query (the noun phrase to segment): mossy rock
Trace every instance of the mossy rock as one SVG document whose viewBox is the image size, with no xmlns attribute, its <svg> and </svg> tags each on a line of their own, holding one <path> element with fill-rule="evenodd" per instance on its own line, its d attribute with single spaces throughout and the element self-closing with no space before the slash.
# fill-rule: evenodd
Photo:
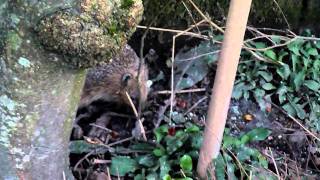
<svg viewBox="0 0 320 180">
<path fill-rule="evenodd" d="M 81 0 L 75 8 L 61 9 L 42 18 L 36 28 L 41 44 L 47 49 L 58 53 L 64 56 L 65 61 L 70 65 L 77 67 L 91 67 L 101 62 L 107 63 L 114 56 L 119 53 L 135 30 L 136 26 L 141 20 L 143 12 L 143 6 L 141 0 Z"/>
</svg>

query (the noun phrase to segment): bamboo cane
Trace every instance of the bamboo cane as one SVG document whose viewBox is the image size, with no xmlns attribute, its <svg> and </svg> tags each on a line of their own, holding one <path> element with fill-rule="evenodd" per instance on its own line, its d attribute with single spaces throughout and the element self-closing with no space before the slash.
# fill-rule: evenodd
<svg viewBox="0 0 320 180">
<path fill-rule="evenodd" d="M 238 64 L 241 49 L 243 42 L 247 22 L 252 0 L 232 0 L 230 5 L 227 22 L 225 34 L 217 70 L 215 78 L 215 82 L 212 91 L 211 99 L 209 107 L 203 143 L 200 152 L 197 170 L 198 173 L 201 178 L 207 178 L 207 169 L 213 159 L 217 157 L 219 153 L 228 111 L 230 101 Z M 214 171 L 210 173 L 214 175 Z"/>
</svg>

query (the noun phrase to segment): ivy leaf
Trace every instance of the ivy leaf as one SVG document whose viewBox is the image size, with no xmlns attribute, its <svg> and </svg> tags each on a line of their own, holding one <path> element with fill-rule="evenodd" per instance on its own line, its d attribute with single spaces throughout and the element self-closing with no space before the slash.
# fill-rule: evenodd
<svg viewBox="0 0 320 180">
<path fill-rule="evenodd" d="M 295 90 L 298 91 L 303 83 L 303 82 L 305 78 L 305 73 L 304 71 L 300 71 L 299 73 L 294 76 L 294 81 L 293 81 L 295 86 Z"/>
<path fill-rule="evenodd" d="M 147 180 L 158 180 L 159 178 L 158 174 L 156 173 L 150 173 L 152 174 L 148 174 L 146 177 Z"/>
<path fill-rule="evenodd" d="M 266 48 L 266 44 L 262 42 L 256 42 L 252 44 L 254 45 L 254 46 L 259 49 Z"/>
<path fill-rule="evenodd" d="M 273 60 L 276 60 L 277 58 L 276 53 L 272 50 L 271 49 L 269 50 L 264 51 L 264 53 L 265 55 Z"/>
<path fill-rule="evenodd" d="M 153 154 L 158 157 L 160 157 L 164 155 L 165 154 L 165 150 L 162 148 L 157 148 L 153 150 Z"/>
<path fill-rule="evenodd" d="M 270 90 L 275 89 L 277 88 L 272 84 L 270 83 L 264 83 L 263 85 L 262 83 L 262 88 L 266 90 Z"/>
<path fill-rule="evenodd" d="M 243 94 L 243 88 L 245 87 L 245 83 L 244 82 L 240 82 L 242 83 L 239 83 L 235 85 L 232 93 L 232 97 L 236 99 L 237 100 L 241 98 Z"/>
<path fill-rule="evenodd" d="M 282 84 L 277 90 L 277 92 L 280 104 L 284 103 L 283 102 L 287 100 L 287 99 L 286 95 L 287 91 L 288 88 L 286 86 Z"/>
<path fill-rule="evenodd" d="M 275 44 L 280 44 L 281 40 L 281 38 L 280 37 L 276 35 L 272 35 L 271 38 L 274 43 L 275 41 Z"/>
<path fill-rule="evenodd" d="M 147 167 L 151 167 L 155 165 L 156 159 L 153 155 L 149 154 L 146 155 L 138 156 L 136 159 L 138 163 L 139 164 Z"/>
<path fill-rule="evenodd" d="M 285 51 L 283 49 L 279 52 L 279 56 L 278 61 L 282 62 L 283 58 L 289 54 L 289 53 Z"/>
<path fill-rule="evenodd" d="M 304 85 L 308 87 L 310 89 L 314 91 L 318 91 L 320 87 L 320 83 L 317 82 L 313 80 L 306 80 L 304 83 Z"/>
<path fill-rule="evenodd" d="M 193 166 L 192 162 L 192 158 L 188 155 L 183 155 L 180 159 L 180 166 L 183 170 L 188 172 L 192 171 Z"/>
<path fill-rule="evenodd" d="M 272 74 L 265 71 L 258 71 L 257 74 L 262 76 L 267 82 L 270 82 L 273 78 Z"/>
<path fill-rule="evenodd" d="M 160 128 L 155 129 L 154 133 L 156 137 L 156 141 L 159 143 L 162 139 L 168 132 L 168 127 L 167 125 L 163 125 L 163 126 L 158 127 Z"/>
<path fill-rule="evenodd" d="M 185 131 L 189 133 L 199 132 L 200 130 L 200 128 L 196 125 L 192 124 L 189 128 L 188 126 Z"/>
<path fill-rule="evenodd" d="M 188 138 L 188 134 L 182 131 L 183 132 L 180 131 L 176 132 L 175 136 L 167 136 L 165 140 L 166 142 L 166 149 L 169 155 L 170 153 L 170 155 L 177 151 L 180 147 L 182 147 L 185 142 Z"/>
<path fill-rule="evenodd" d="M 98 148 L 99 146 L 99 145 L 87 143 L 86 141 L 82 140 L 77 140 L 75 141 L 71 141 L 69 145 L 70 152 L 76 154 L 88 153 L 93 150 Z M 102 151 L 102 152 L 105 150 L 101 150 L 101 151 L 97 151 L 97 153 L 101 152 Z"/>
<path fill-rule="evenodd" d="M 289 65 L 285 64 L 284 64 L 279 68 L 277 68 L 276 72 L 278 73 L 283 80 L 287 80 L 291 72 Z"/>
<path fill-rule="evenodd" d="M 293 103 L 295 102 L 290 102 L 292 106 L 295 110 L 297 115 L 300 119 L 304 119 L 306 117 L 306 113 L 304 109 L 303 110 L 303 106 L 301 104 Z"/>
<path fill-rule="evenodd" d="M 168 157 L 166 156 L 164 156 L 159 159 L 160 167 L 160 178 L 166 177 L 164 176 L 170 173 L 169 172 L 171 169 L 171 167 L 168 161 Z"/>
<path fill-rule="evenodd" d="M 298 56 L 293 54 L 292 53 L 291 58 L 293 70 L 293 72 L 296 72 L 297 70 L 297 65 L 299 61 Z"/>
<path fill-rule="evenodd" d="M 226 164 L 224 160 L 224 159 L 220 153 L 219 154 L 218 156 L 215 160 L 214 158 L 215 172 L 216 178 L 219 180 L 224 180 L 225 178 L 225 168 Z"/>
<path fill-rule="evenodd" d="M 172 180 L 171 176 L 168 174 L 167 174 L 161 179 L 164 180 Z"/>
<path fill-rule="evenodd" d="M 138 167 L 138 163 L 133 159 L 129 158 L 131 157 L 123 156 L 115 156 L 117 157 L 113 157 L 112 160 L 110 169 L 110 173 L 115 176 L 123 176 L 130 172 L 134 172 Z"/>
<path fill-rule="evenodd" d="M 254 141 L 258 141 L 265 140 L 271 133 L 271 131 L 267 129 L 263 128 L 258 128 L 254 129 L 250 131 L 241 137 L 241 142 L 244 144 L 248 142 Z"/>
<path fill-rule="evenodd" d="M 318 52 L 316 48 L 311 48 L 307 50 L 307 53 L 311 55 L 316 56 L 318 55 Z"/>
<path fill-rule="evenodd" d="M 292 116 L 295 116 L 296 115 L 296 111 L 293 106 L 289 103 L 287 103 L 281 107 L 286 111 L 286 112 Z"/>
<path fill-rule="evenodd" d="M 297 55 L 300 55 L 300 51 L 299 53 L 300 48 L 304 41 L 304 40 L 301 39 L 299 40 L 294 41 L 287 45 L 288 49 L 292 52 Z"/>
</svg>

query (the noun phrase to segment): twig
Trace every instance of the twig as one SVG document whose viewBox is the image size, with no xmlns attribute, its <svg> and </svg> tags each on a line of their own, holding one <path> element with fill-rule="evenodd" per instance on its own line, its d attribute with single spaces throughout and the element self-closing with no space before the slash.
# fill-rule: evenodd
<svg viewBox="0 0 320 180">
<path fill-rule="evenodd" d="M 220 52 L 222 50 L 218 50 L 210 52 L 202 54 L 201 54 L 197 56 L 196 56 L 190 58 L 177 60 L 177 62 L 181 62 L 193 60 L 201 57 L 213 54 L 216 54 Z"/>
<path fill-rule="evenodd" d="M 125 92 L 128 100 L 133 111 L 135 116 L 138 117 L 138 113 L 136 108 L 129 94 L 127 93 L 129 92 Z"/>
<path fill-rule="evenodd" d="M 73 169 L 76 170 L 80 164 L 81 163 L 91 155 L 95 152 L 97 151 L 95 150 L 93 150 L 87 154 L 77 162 Z"/>
<path fill-rule="evenodd" d="M 124 142 L 129 141 L 135 138 L 133 137 L 128 137 L 130 138 L 126 138 L 113 143 L 108 144 L 109 147 L 119 144 Z"/>
<path fill-rule="evenodd" d="M 92 123 L 88 124 L 91 126 L 92 126 L 102 129 L 109 133 L 110 133 L 114 132 L 112 130 L 105 127 L 103 127 L 99 125 Z"/>
<path fill-rule="evenodd" d="M 202 12 L 192 0 L 188 0 L 196 10 L 202 17 L 204 19 L 212 25 L 210 26 L 212 26 L 218 30 L 222 33 L 224 33 L 224 30 L 220 27 L 214 23 Z"/>
<path fill-rule="evenodd" d="M 233 152 L 226 148 L 226 149 L 231 155 L 235 160 L 237 162 L 239 169 L 241 169 L 248 178 L 249 176 L 245 170 L 245 169 L 242 165 L 238 158 L 237 157 Z"/>
<path fill-rule="evenodd" d="M 175 42 L 176 38 L 180 36 L 184 33 L 188 31 L 189 31 L 195 27 L 196 27 L 204 22 L 206 22 L 206 20 L 201 20 L 201 21 L 181 32 L 173 36 L 172 47 L 171 64 L 171 89 L 170 106 L 169 123 L 170 124 L 171 124 L 171 120 L 173 111 L 173 103 L 175 98 L 175 94 L 176 88 L 174 86 L 174 73 L 175 53 Z M 181 76 L 180 81 L 182 78 Z M 186 69 L 187 68 L 183 69 L 186 70 Z"/>
<path fill-rule="evenodd" d="M 286 17 L 281 8 L 276 0 L 273 0 L 273 1 L 276 5 L 278 8 L 286 23 L 288 27 L 288 29 L 291 29 L 290 25 Z"/>
<path fill-rule="evenodd" d="M 107 172 L 108 180 L 112 180 L 111 177 L 109 169 L 109 167 L 107 167 Z"/>
<path fill-rule="evenodd" d="M 272 102 L 269 101 L 265 99 L 265 101 L 266 101 L 271 104 L 287 116 L 297 124 L 310 135 L 316 139 L 316 140 L 320 141 L 320 138 L 316 136 L 316 135 L 309 130 L 300 123 L 299 120 L 298 120 L 289 114 L 284 110 L 280 107 Z"/>
<path fill-rule="evenodd" d="M 195 19 L 194 19 L 192 14 L 188 7 L 186 5 L 184 1 L 182 1 L 182 3 L 187 11 L 192 20 L 195 25 L 196 23 Z M 198 34 L 201 34 L 200 30 L 197 25 L 196 27 L 198 31 Z"/>
<path fill-rule="evenodd" d="M 158 115 L 157 122 L 154 122 L 155 128 L 159 127 L 164 117 L 164 114 L 166 110 L 170 104 L 170 99 L 168 99 L 164 101 L 165 105 L 161 106 L 157 112 Z M 171 94 L 171 91 L 170 92 Z"/>
<path fill-rule="evenodd" d="M 106 160 L 98 159 L 94 159 L 93 162 L 93 164 L 106 164 L 111 163 L 111 160 Z"/>
<path fill-rule="evenodd" d="M 198 88 L 194 89 L 181 90 L 174 92 L 177 94 L 187 93 L 198 92 L 202 92 L 206 91 L 206 88 Z M 164 90 L 160 91 L 157 91 L 153 94 L 170 94 L 171 92 L 171 90 Z"/>
<path fill-rule="evenodd" d="M 181 30 L 168 29 L 164 28 L 150 27 L 149 26 L 149 30 L 153 30 L 166 32 L 179 33 L 183 33 L 180 35 L 186 35 L 199 38 L 207 40 L 211 39 L 208 36 L 204 35 L 197 34 L 192 32 L 185 32 Z M 147 29 L 147 27 L 145 26 L 138 25 L 137 28 L 143 29 Z"/>
<path fill-rule="evenodd" d="M 129 94 L 128 93 L 127 91 L 126 94 L 126 95 L 128 99 L 132 109 L 134 113 L 137 118 L 138 123 L 140 127 L 140 130 L 144 140 L 147 141 L 146 134 L 145 135 L 145 130 L 142 123 L 140 118 L 139 117 L 138 113 L 135 107 Z"/>
<path fill-rule="evenodd" d="M 268 149 L 270 153 L 270 156 L 274 165 L 275 169 L 277 174 L 278 180 L 281 180 L 278 168 L 275 160 L 271 149 L 270 146 Z"/>
<path fill-rule="evenodd" d="M 205 97 L 204 97 L 200 99 L 191 107 L 187 110 L 188 111 L 183 114 L 186 115 L 199 105 L 199 104 L 208 98 L 206 95 Z"/>
</svg>

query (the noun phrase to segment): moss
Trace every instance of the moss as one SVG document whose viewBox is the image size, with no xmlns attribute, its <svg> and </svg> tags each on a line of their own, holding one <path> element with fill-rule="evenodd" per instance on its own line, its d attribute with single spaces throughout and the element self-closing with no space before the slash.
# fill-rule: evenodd
<svg viewBox="0 0 320 180">
<path fill-rule="evenodd" d="M 126 10 L 119 8 L 121 0 L 115 0 L 111 1 L 107 0 L 82 0 L 80 3 L 80 13 L 75 13 L 68 9 L 58 11 L 41 19 L 37 29 L 40 41 L 46 49 L 51 50 L 63 55 L 66 62 L 70 65 L 79 68 L 93 66 L 101 62 L 105 63 L 114 56 L 118 54 L 120 50 L 126 43 L 128 39 L 132 34 L 137 24 L 141 19 L 143 9 L 141 0 L 129 1 L 125 3 L 134 3 Z"/>
<path fill-rule="evenodd" d="M 69 98 L 70 102 L 68 113 L 66 121 L 64 121 L 64 126 L 62 126 L 66 129 L 62 132 L 64 132 L 64 137 L 69 137 L 71 133 L 73 121 L 75 117 L 75 113 L 78 106 L 80 100 L 80 96 L 82 92 L 81 90 L 82 90 L 84 83 L 84 82 L 86 75 L 86 70 L 80 70 L 75 77 L 73 82 L 74 82 Z"/>
<path fill-rule="evenodd" d="M 122 0 L 121 3 L 121 8 L 128 9 L 131 7 L 132 7 L 133 3 L 134 5 L 134 0 Z"/>
<path fill-rule="evenodd" d="M 18 33 L 12 30 L 8 32 L 6 42 L 7 46 L 10 50 L 17 51 L 19 48 L 22 42 L 22 41 Z"/>
</svg>

